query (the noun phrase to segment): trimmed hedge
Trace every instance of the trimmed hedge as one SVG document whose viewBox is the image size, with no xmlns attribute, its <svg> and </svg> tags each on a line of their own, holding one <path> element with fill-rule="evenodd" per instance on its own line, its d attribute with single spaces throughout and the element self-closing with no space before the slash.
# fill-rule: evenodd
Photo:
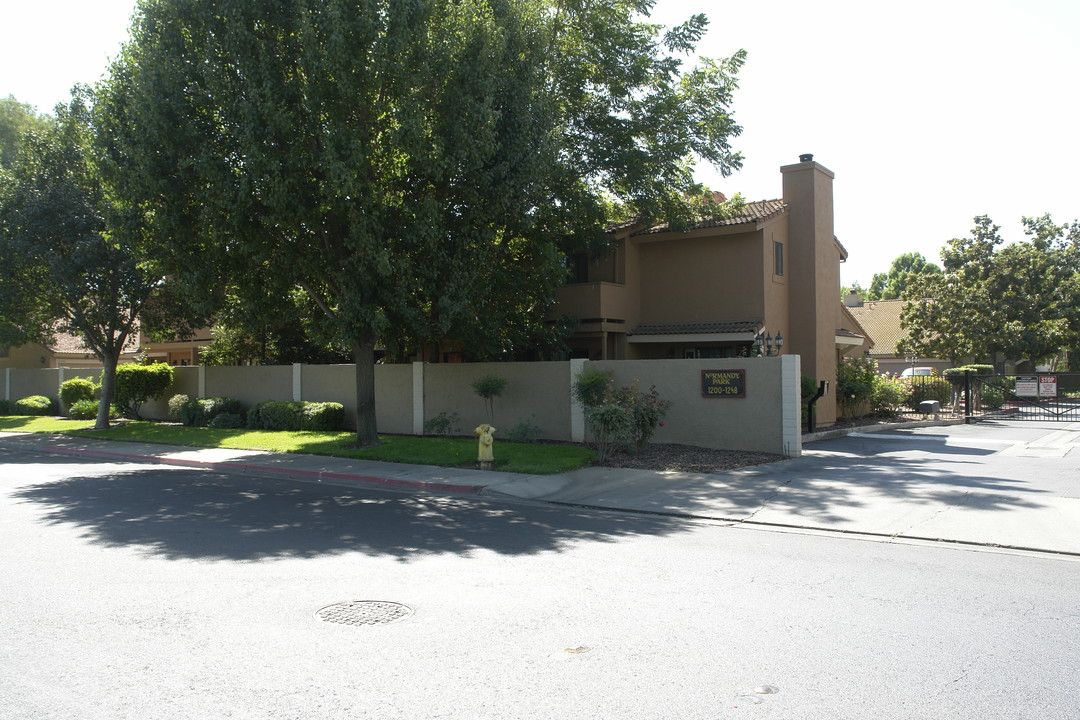
<svg viewBox="0 0 1080 720">
<path fill-rule="evenodd" d="M 965 375 L 965 371 L 971 371 L 973 375 L 980 376 L 985 376 L 994 375 L 995 371 L 993 365 L 981 364 L 972 364 L 948 369 L 944 370 L 942 374 L 944 378 L 954 382 L 962 382 Z"/>
<path fill-rule="evenodd" d="M 918 377 L 904 379 L 912 381 L 912 393 L 910 398 L 906 403 L 909 408 L 917 410 L 921 401 L 936 400 L 944 407 L 952 401 L 953 385 L 949 380 L 941 377 Z"/>
<path fill-rule="evenodd" d="M 265 401 L 255 405 L 248 413 L 248 427 L 256 429 L 299 431 L 324 431 L 341 429 L 344 419 L 344 409 L 342 404 L 330 402 L 323 403 L 302 401 Z"/>
<path fill-rule="evenodd" d="M 20 415 L 34 415 L 47 416 L 56 414 L 56 401 L 44 396 L 37 395 L 25 397 L 14 401 L 11 414 Z"/>
<path fill-rule="evenodd" d="M 4 400 L 0 399 L 0 416 L 13 415 L 14 413 L 14 405 L 13 401 Z"/>
<path fill-rule="evenodd" d="M 236 415 L 241 421 L 239 425 L 234 425 L 229 427 L 242 427 L 242 413 L 240 401 L 232 398 L 222 397 L 189 399 L 186 395 L 177 395 L 169 400 L 170 417 L 176 411 L 176 419 L 186 426 L 206 426 L 221 427 L 213 424 L 217 417 L 224 414 Z"/>
<path fill-rule="evenodd" d="M 148 401 L 162 397 L 172 383 L 174 374 L 173 367 L 165 363 L 154 363 L 149 365 L 123 364 L 116 367 L 114 401 L 122 410 L 137 420 L 141 406 Z"/>
</svg>

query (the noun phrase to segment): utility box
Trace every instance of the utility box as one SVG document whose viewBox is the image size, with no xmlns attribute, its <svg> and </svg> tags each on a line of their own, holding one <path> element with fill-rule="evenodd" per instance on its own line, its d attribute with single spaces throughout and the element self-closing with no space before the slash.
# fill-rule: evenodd
<svg viewBox="0 0 1080 720">
<path fill-rule="evenodd" d="M 941 414 L 940 402 L 936 400 L 927 400 L 919 403 L 919 413 L 926 415 L 934 415 L 936 419 Z"/>
</svg>

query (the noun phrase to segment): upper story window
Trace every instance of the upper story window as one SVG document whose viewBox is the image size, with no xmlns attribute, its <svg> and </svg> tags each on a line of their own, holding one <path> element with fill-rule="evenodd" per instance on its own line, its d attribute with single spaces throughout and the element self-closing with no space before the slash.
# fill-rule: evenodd
<svg viewBox="0 0 1080 720">
<path fill-rule="evenodd" d="M 784 276 L 784 245 L 780 242 L 774 242 L 774 274 L 778 276 Z"/>
<path fill-rule="evenodd" d="M 589 257 L 587 253 L 577 253 L 566 257 L 566 261 L 569 272 L 566 282 L 567 284 L 582 283 L 587 283 L 589 280 L 589 274 L 588 270 L 589 264 Z"/>
</svg>

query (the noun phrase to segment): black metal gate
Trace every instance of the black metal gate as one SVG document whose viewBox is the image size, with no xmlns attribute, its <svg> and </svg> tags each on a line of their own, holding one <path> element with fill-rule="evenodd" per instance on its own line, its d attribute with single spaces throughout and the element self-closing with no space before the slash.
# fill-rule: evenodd
<svg viewBox="0 0 1080 720">
<path fill-rule="evenodd" d="M 1080 374 L 1043 373 L 1027 375 L 1001 376 L 989 376 L 975 375 L 969 371 L 964 378 L 962 406 L 965 417 L 970 421 L 986 418 L 1017 420 L 1062 421 L 1080 421 Z"/>
</svg>

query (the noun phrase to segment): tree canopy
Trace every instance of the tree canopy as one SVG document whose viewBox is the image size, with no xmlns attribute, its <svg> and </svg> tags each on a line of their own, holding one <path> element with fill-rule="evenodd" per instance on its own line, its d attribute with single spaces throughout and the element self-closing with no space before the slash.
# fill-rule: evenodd
<svg viewBox="0 0 1080 720">
<path fill-rule="evenodd" d="M 10 168 L 14 163 L 25 134 L 29 132 L 44 132 L 49 125 L 49 118 L 38 113 L 33 106 L 20 102 L 10 94 L 7 98 L 0 99 L 0 168 Z"/>
<path fill-rule="evenodd" d="M 597 248 L 613 208 L 643 218 L 688 222 L 693 200 L 707 194 L 691 178 L 695 156 L 729 172 L 741 163 L 727 142 L 739 132 L 728 110 L 742 54 L 683 73 L 677 55 L 691 49 L 706 27 L 703 15 L 667 32 L 640 19 L 653 3 L 643 0 L 541 2 L 537 0 L 255 0 L 223 6 L 211 0 L 143 0 L 129 42 L 112 71 L 106 92 L 112 162 L 152 221 L 154 251 L 174 269 L 173 280 L 211 284 L 223 276 L 265 277 L 272 288 L 300 288 L 323 313 L 327 332 L 351 347 L 357 367 L 357 441 L 364 446 L 377 442 L 374 411 L 374 345 L 465 338 L 491 355 L 538 339 L 565 273 L 561 255 L 569 246 Z"/>
<path fill-rule="evenodd" d="M 908 297 L 909 291 L 913 283 L 912 275 L 925 274 L 940 275 L 942 271 L 939 266 L 929 261 L 919 252 L 903 254 L 894 259 L 887 273 L 875 273 L 866 295 L 866 300 L 890 300 Z"/>
<path fill-rule="evenodd" d="M 57 331 L 75 333 L 102 362 L 105 370 L 97 427 L 107 427 L 116 365 L 127 341 L 135 331 L 140 310 L 161 284 L 162 276 L 138 257 L 136 239 L 141 223 L 112 193 L 103 181 L 95 160 L 91 95 L 87 88 L 76 88 L 69 104 L 56 107 L 56 119 L 44 132 L 26 135 L 0 199 L 0 253 L 6 264 L 0 279 L 0 306 L 4 307 L 3 327 L 21 341 L 49 339 Z"/>
<path fill-rule="evenodd" d="M 908 292 L 913 301 L 902 310 L 902 325 L 910 332 L 900 349 L 926 356 L 946 357 L 956 362 L 963 358 L 984 359 L 997 352 L 1013 360 L 1026 359 L 1033 365 L 1079 343 L 1080 334 L 1080 223 L 1056 226 L 1048 214 L 1038 218 L 1022 218 L 1026 234 L 1032 239 L 1000 247 L 1003 243 L 998 227 L 986 216 L 977 217 L 970 237 L 951 240 L 942 253 L 944 273 L 918 275 Z"/>
</svg>

